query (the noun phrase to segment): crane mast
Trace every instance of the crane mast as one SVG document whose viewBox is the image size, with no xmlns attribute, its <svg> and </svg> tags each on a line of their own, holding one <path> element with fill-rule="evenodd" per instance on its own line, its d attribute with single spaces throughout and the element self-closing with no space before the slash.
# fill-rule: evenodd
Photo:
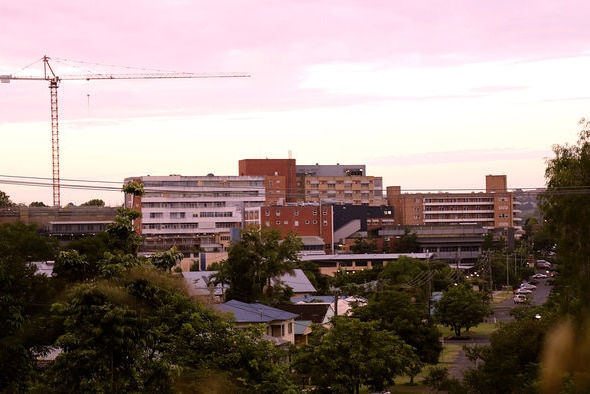
<svg viewBox="0 0 590 394">
<path fill-rule="evenodd" d="M 102 74 L 81 76 L 81 75 L 58 77 L 54 72 L 49 62 L 49 56 L 43 56 L 43 77 L 25 77 L 9 75 L 0 75 L 0 83 L 8 83 L 12 80 L 43 80 L 49 82 L 51 105 L 51 130 L 52 152 L 52 174 L 53 206 L 61 206 L 60 177 L 59 131 L 58 98 L 57 89 L 61 80 L 77 80 L 132 79 L 166 79 L 189 78 L 223 78 L 250 77 L 250 74 L 240 73 L 223 73 L 219 74 L 158 72 L 142 74 Z"/>
</svg>

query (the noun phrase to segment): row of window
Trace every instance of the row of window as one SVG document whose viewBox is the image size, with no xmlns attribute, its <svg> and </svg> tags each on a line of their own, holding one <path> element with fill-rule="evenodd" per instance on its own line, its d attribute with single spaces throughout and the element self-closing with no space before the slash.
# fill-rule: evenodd
<svg viewBox="0 0 590 394">
<path fill-rule="evenodd" d="M 265 210 L 264 214 L 268 217 L 268 216 L 272 215 L 271 214 L 270 210 Z M 275 212 L 275 216 L 281 216 L 281 210 L 276 210 Z M 293 213 L 294 216 L 299 216 L 299 210 L 294 210 Z M 312 212 L 312 215 L 317 216 L 318 212 L 319 211 L 314 209 Z M 327 210 L 323 210 L 322 213 L 322 215 L 326 216 L 328 215 L 328 211 Z"/>
<path fill-rule="evenodd" d="M 215 211 L 211 212 L 207 212 L 193 213 L 191 217 L 196 218 L 200 217 L 203 218 L 228 217 L 233 217 L 233 212 L 219 211 Z M 169 212 L 169 219 L 186 219 L 186 213 L 184 212 Z M 164 212 L 150 212 L 149 217 L 151 219 L 164 219 Z"/>
<path fill-rule="evenodd" d="M 199 228 L 199 223 L 144 223 L 141 227 L 145 230 L 169 230 L 173 229 L 192 230 Z M 241 223 L 237 222 L 215 222 L 215 228 L 237 228 L 241 227 Z"/>
<path fill-rule="evenodd" d="M 289 221 L 287 220 L 284 221 L 276 220 L 274 225 L 289 225 Z M 305 220 L 305 224 L 307 225 L 312 224 L 316 225 L 318 224 L 318 220 Z M 298 220 L 294 220 L 293 225 L 295 227 L 299 227 L 300 224 Z M 325 219 L 322 223 L 323 227 L 328 226 L 328 221 L 326 220 Z M 266 227 L 270 227 L 271 226 L 271 222 L 269 221 L 265 221 L 265 225 Z"/>
</svg>

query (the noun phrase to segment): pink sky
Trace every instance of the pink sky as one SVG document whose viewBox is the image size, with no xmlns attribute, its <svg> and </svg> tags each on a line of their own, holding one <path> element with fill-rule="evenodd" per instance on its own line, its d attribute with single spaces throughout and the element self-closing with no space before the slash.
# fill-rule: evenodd
<svg viewBox="0 0 590 394">
<path fill-rule="evenodd" d="M 203 73 L 248 72 L 252 78 L 229 79 L 102 81 L 62 81 L 59 92 L 61 178 L 68 179 L 121 182 L 125 176 L 178 173 L 185 175 L 237 175 L 237 160 L 248 158 L 285 158 L 290 154 L 301 164 L 366 164 L 369 175 L 383 176 L 385 185 L 401 185 L 403 189 L 482 189 L 487 174 L 507 174 L 510 188 L 542 187 L 546 158 L 551 156 L 551 145 L 575 142 L 579 117 L 588 116 L 590 53 L 590 34 L 587 28 L 590 3 L 583 1 L 319 1 L 227 1 L 120 1 L 80 2 L 56 0 L 50 3 L 35 0 L 3 4 L 1 13 L 0 74 L 41 75 L 41 56 L 48 55 L 58 76 L 101 73 L 146 73 L 156 70 Z M 49 90 L 44 81 L 14 81 L 0 85 L 0 186 L 15 202 L 51 201 L 51 189 L 5 184 L 2 176 L 51 178 L 51 141 Z M 121 202 L 120 193 L 62 189 L 62 203 L 81 203 L 96 197 L 114 205 Z"/>
</svg>

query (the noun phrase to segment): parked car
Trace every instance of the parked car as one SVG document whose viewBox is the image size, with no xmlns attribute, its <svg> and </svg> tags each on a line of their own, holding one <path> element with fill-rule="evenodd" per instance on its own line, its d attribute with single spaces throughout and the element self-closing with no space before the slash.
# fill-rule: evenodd
<svg viewBox="0 0 590 394">
<path fill-rule="evenodd" d="M 533 275 L 532 278 L 539 279 L 545 279 L 549 276 L 548 275 L 541 273 L 537 273 Z"/>
<path fill-rule="evenodd" d="M 532 290 L 536 290 L 537 287 L 533 284 L 527 283 L 523 283 L 520 285 L 520 289 Z"/>
<path fill-rule="evenodd" d="M 552 268 L 552 264 L 549 262 L 545 260 L 537 260 L 536 263 L 536 265 L 538 269 L 550 269 Z"/>
<path fill-rule="evenodd" d="M 520 288 L 516 290 L 516 295 L 520 294 L 525 295 L 527 295 L 532 294 L 532 290 Z"/>
<path fill-rule="evenodd" d="M 518 304 L 527 302 L 528 300 L 527 296 L 524 294 L 516 294 L 513 298 L 513 300 L 514 304 Z"/>
</svg>

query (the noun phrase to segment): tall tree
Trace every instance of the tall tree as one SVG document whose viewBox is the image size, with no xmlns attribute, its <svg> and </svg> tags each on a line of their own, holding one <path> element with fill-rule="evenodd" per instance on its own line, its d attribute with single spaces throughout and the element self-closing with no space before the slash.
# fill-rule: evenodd
<svg viewBox="0 0 590 394">
<path fill-rule="evenodd" d="M 309 344 L 301 346 L 293 355 L 293 367 L 297 374 L 303 378 L 310 378 L 313 385 L 339 393 L 359 394 L 362 385 L 368 386 L 375 391 L 383 391 L 388 384 L 393 384 L 395 377 L 405 373 L 405 366 L 418 359 L 412 349 L 391 332 L 378 329 L 376 322 L 365 322 L 349 317 L 339 316 L 332 319 L 333 327 L 328 330 L 316 327 L 311 335 Z"/>
<path fill-rule="evenodd" d="M 463 329 L 468 330 L 472 327 L 476 326 L 483 321 L 485 316 L 489 314 L 489 306 L 484 303 L 483 297 L 480 293 L 476 293 L 468 284 L 461 284 L 454 286 L 450 286 L 443 294 L 440 300 L 435 303 L 435 318 L 442 324 L 452 329 L 456 337 L 460 337 Z"/>
<path fill-rule="evenodd" d="M 227 260 L 220 264 L 220 270 L 217 276 L 217 281 L 229 284 L 229 288 L 226 294 L 226 299 L 235 299 L 245 302 L 252 302 L 256 301 L 271 304 L 277 301 L 277 293 L 280 294 L 285 290 L 281 285 L 271 286 L 271 280 L 291 271 L 296 267 L 299 261 L 297 253 L 303 247 L 300 238 L 292 234 L 282 239 L 279 230 L 268 228 L 260 229 L 252 228 L 242 232 L 240 240 L 229 247 Z"/>
<path fill-rule="evenodd" d="M 393 332 L 408 344 L 414 348 L 421 361 L 433 364 L 437 362 L 442 351 L 442 346 L 439 340 L 440 332 L 429 318 L 427 304 L 413 302 L 411 297 L 406 293 L 395 290 L 377 291 L 370 295 L 367 304 L 353 308 L 353 316 L 364 321 L 377 321 L 379 329 Z"/>
<path fill-rule="evenodd" d="M 588 314 L 590 305 L 590 161 L 590 119 L 582 119 L 580 123 L 582 127 L 576 145 L 553 145 L 553 152 L 555 157 L 547 161 L 547 166 L 545 174 L 547 185 L 546 191 L 539 197 L 539 206 L 545 220 L 545 225 L 557 241 L 557 261 L 559 265 L 560 280 L 555 284 L 562 296 L 560 305 L 563 313 Z"/>
<path fill-rule="evenodd" d="M 5 192 L 1 191 L 0 192 L 0 208 L 4 208 L 9 207 L 16 205 L 16 204 L 11 201 L 10 198 Z"/>
</svg>

